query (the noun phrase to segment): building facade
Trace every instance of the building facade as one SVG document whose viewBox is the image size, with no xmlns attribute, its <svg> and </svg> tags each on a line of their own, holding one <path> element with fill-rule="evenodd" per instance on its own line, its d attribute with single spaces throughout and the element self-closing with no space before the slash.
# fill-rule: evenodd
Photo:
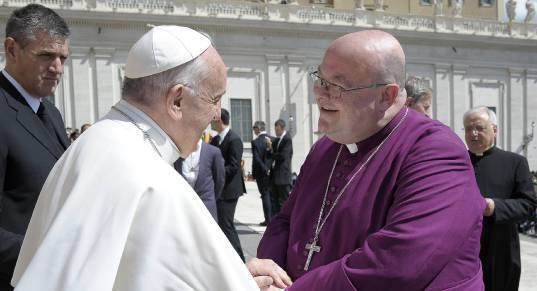
<svg viewBox="0 0 537 291">
<path fill-rule="evenodd" d="M 66 19 L 72 30 L 70 57 L 67 62 L 63 80 L 54 98 L 55 103 L 63 114 L 67 126 L 78 127 L 87 122 L 93 123 L 106 113 L 113 104 L 119 100 L 124 66 L 129 48 L 152 25 L 172 24 L 188 26 L 205 31 L 212 37 L 228 68 L 228 87 L 221 106 L 230 109 L 233 128 L 243 136 L 245 149 L 245 172 L 250 171 L 252 125 L 254 120 L 264 120 L 270 125 L 269 132 L 273 132 L 273 122 L 280 118 L 287 121 L 294 145 L 293 171 L 298 171 L 310 147 L 319 137 L 317 126 L 318 111 L 312 89 L 312 82 L 308 73 L 316 69 L 329 42 L 346 33 L 372 28 L 385 30 L 393 34 L 401 41 L 407 57 L 407 74 L 419 77 L 421 82 L 433 90 L 433 117 L 448 125 L 463 139 L 462 115 L 471 106 L 484 105 L 494 108 L 498 114 L 499 124 L 498 145 L 507 150 L 516 151 L 528 157 L 532 170 L 537 170 L 537 141 L 531 142 L 532 122 L 537 120 L 537 26 L 531 22 L 502 21 L 504 1 L 465 0 L 455 15 L 451 10 L 461 1 L 363 1 L 364 9 L 358 6 L 362 1 L 298 1 L 294 4 L 282 4 L 278 1 L 177 0 L 6 0 L 0 8 L 0 21 L 4 27 L 7 18 L 13 9 L 35 1 L 55 9 Z M 467 17 L 468 11 L 487 8 L 474 18 Z"/>
</svg>

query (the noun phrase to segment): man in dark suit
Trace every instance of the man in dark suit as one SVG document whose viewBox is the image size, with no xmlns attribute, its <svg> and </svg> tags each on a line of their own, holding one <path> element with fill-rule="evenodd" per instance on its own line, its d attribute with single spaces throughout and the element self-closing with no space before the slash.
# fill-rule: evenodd
<svg viewBox="0 0 537 291">
<path fill-rule="evenodd" d="M 265 139 L 268 149 L 268 156 L 274 161 L 272 164 L 272 168 L 270 175 L 272 186 L 272 215 L 279 213 L 283 204 L 287 199 L 291 190 L 292 179 L 291 164 L 293 152 L 292 140 L 288 133 L 285 130 L 286 124 L 281 118 L 275 122 L 275 131 L 277 138 L 273 141 L 270 139 Z"/>
<path fill-rule="evenodd" d="M 211 144 L 219 147 L 225 162 L 225 185 L 221 197 L 217 201 L 218 223 L 224 233 L 243 261 L 245 260 L 240 241 L 234 223 L 234 216 L 238 199 L 241 196 L 246 192 L 241 165 L 243 150 L 243 143 L 239 135 L 229 128 L 230 117 L 229 112 L 223 108 L 221 110 L 221 119 L 213 121 L 211 127 L 219 133 L 211 140 Z"/>
<path fill-rule="evenodd" d="M 514 291 L 518 290 L 521 271 L 520 250 L 518 231 L 518 223 L 528 218 L 535 209 L 537 202 L 527 160 L 525 157 L 499 149 L 494 144 L 497 132 L 497 121 L 495 113 L 486 107 L 475 107 L 464 114 L 465 139 L 468 146 L 470 156 L 474 169 L 478 186 L 486 204 L 484 212 L 483 227 L 481 237 L 481 244 L 480 257 L 482 264 L 484 285 L 486 291 Z"/>
<path fill-rule="evenodd" d="M 266 226 L 270 221 L 272 213 L 270 187 L 270 170 L 272 162 L 267 151 L 267 146 L 265 142 L 265 138 L 270 138 L 265 131 L 265 122 L 261 121 L 256 121 L 253 126 L 253 130 L 257 137 L 251 141 L 251 145 L 253 157 L 252 162 L 252 174 L 256 181 L 258 189 L 261 195 L 263 209 L 265 221 L 260 223 L 261 226 Z"/>
<path fill-rule="evenodd" d="M 224 160 L 220 151 L 217 147 L 206 143 L 200 140 L 196 151 L 191 154 L 185 159 L 180 159 L 173 164 L 175 168 L 187 181 L 193 188 L 205 205 L 215 220 L 218 222 L 216 201 L 221 195 L 225 181 L 225 173 Z"/>
<path fill-rule="evenodd" d="M 4 47 L 6 64 L 4 69 L 0 74 L 0 290 L 12 290 L 10 282 L 26 229 L 42 187 L 50 171 L 69 144 L 61 115 L 54 105 L 45 98 L 53 95 L 63 73 L 64 62 L 68 55 L 69 29 L 63 19 L 52 10 L 38 4 L 31 4 L 13 11 L 7 23 Z"/>
</svg>

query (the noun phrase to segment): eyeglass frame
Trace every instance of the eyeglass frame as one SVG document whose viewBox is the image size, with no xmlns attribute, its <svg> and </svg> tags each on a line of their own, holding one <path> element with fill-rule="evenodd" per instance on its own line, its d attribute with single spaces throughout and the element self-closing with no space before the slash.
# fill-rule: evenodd
<svg viewBox="0 0 537 291">
<path fill-rule="evenodd" d="M 332 86 L 338 89 L 339 93 L 338 99 L 339 98 L 340 98 L 343 92 L 347 92 L 360 90 L 376 88 L 388 85 L 393 83 L 376 83 L 369 86 L 361 86 L 353 88 L 348 88 L 348 89 L 336 84 L 329 81 L 321 77 L 320 78 L 319 71 L 317 70 L 308 74 L 313 78 L 314 84 L 318 81 L 321 83 L 319 84 L 324 90 L 329 91 L 329 86 Z"/>
</svg>

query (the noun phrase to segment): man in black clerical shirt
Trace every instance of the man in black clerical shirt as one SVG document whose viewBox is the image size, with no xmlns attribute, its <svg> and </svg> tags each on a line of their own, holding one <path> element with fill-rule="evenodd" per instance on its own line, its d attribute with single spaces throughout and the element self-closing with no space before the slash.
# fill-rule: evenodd
<svg viewBox="0 0 537 291">
<path fill-rule="evenodd" d="M 486 107 L 475 107 L 464 114 L 465 139 L 468 147 L 471 160 L 474 167 L 477 182 L 486 204 L 484 212 L 483 229 L 481 237 L 481 248 L 480 255 L 484 276 L 485 290 L 490 291 L 514 291 L 518 290 L 521 269 L 519 240 L 518 233 L 518 223 L 526 219 L 534 210 L 537 203 L 527 160 L 525 157 L 499 149 L 494 144 L 497 132 L 497 122 L 495 113 Z"/>
</svg>

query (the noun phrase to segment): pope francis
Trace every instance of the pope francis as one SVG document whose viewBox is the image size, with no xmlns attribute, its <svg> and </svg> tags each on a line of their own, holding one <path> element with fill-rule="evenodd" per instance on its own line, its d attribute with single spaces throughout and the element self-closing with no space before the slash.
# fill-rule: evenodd
<svg viewBox="0 0 537 291">
<path fill-rule="evenodd" d="M 104 118 L 86 131 L 65 153 L 52 170 L 42 190 L 31 220 L 14 273 L 12 284 L 18 290 L 64 291 L 108 291 L 213 290 L 259 290 L 258 285 L 227 240 L 197 195 L 171 165 L 180 157 L 185 157 L 194 149 L 201 133 L 211 120 L 220 116 L 220 98 L 225 93 L 226 79 L 226 68 L 221 58 L 206 36 L 186 27 L 172 26 L 158 26 L 153 28 L 134 44 L 128 55 L 121 99 Z M 258 269 L 253 275 L 261 275 Z"/>
</svg>

